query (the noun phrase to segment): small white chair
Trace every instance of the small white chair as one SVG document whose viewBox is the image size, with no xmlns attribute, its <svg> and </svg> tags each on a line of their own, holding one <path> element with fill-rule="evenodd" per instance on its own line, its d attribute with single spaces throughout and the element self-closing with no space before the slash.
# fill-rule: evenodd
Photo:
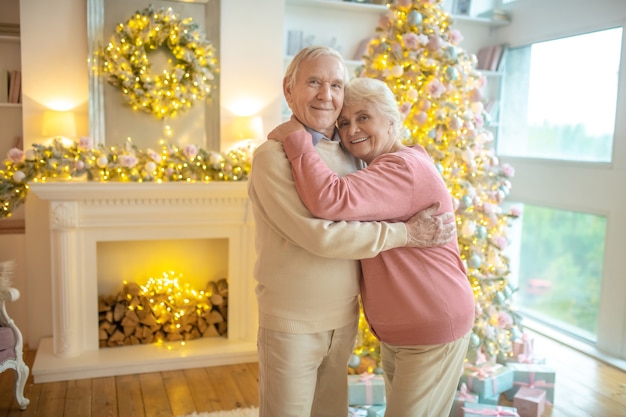
<svg viewBox="0 0 626 417">
<path fill-rule="evenodd" d="M 24 397 L 24 388 L 29 375 L 29 369 L 23 359 L 23 340 L 21 332 L 7 312 L 6 307 L 6 303 L 18 300 L 20 296 L 19 290 L 11 287 L 11 281 L 13 270 L 13 261 L 0 263 L 0 372 L 10 369 L 15 369 L 15 392 L 16 400 L 19 405 L 21 410 L 25 410 L 30 402 L 30 400 Z"/>
</svg>

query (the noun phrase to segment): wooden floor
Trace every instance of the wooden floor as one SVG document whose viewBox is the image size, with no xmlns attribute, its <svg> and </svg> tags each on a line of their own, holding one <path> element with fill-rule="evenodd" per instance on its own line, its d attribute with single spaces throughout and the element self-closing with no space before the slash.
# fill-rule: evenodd
<svg viewBox="0 0 626 417">
<path fill-rule="evenodd" d="M 9 370 L 0 374 L 0 417 L 10 416 L 31 417 L 179 417 L 194 412 L 227 410 L 258 405 L 257 388 L 258 368 L 256 363 L 141 374 L 70 381 L 34 384 L 31 377 L 28 381 L 25 394 L 31 401 L 26 411 L 20 411 L 14 399 L 13 390 L 13 371 Z M 556 393 L 554 406 L 547 409 L 542 417 L 626 417 L 626 373 L 548 339 L 535 337 L 535 351 L 547 357 L 548 364 L 556 370 Z M 35 356 L 35 351 L 27 351 L 26 357 L 27 362 L 31 367 Z"/>
</svg>

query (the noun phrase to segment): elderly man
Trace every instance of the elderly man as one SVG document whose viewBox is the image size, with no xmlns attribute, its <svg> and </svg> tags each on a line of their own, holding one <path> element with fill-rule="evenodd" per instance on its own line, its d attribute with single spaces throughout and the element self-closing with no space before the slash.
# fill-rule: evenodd
<svg viewBox="0 0 626 417">
<path fill-rule="evenodd" d="M 406 223 L 364 222 L 332 222 L 314 218 L 301 202 L 292 177 L 290 165 L 279 142 L 267 141 L 255 151 L 248 189 L 256 222 L 256 244 L 258 259 L 255 269 L 256 289 L 259 311 L 258 338 L 260 417 L 339 417 L 347 414 L 347 364 L 354 348 L 359 316 L 359 259 L 375 257 L 381 251 L 404 246 L 430 247 L 446 243 L 454 234 L 453 213 L 430 217 L 438 208 L 427 209 Z M 341 176 L 363 167 L 362 163 L 343 149 L 335 129 L 335 123 L 343 104 L 343 91 L 349 77 L 344 61 L 337 52 L 325 47 L 309 47 L 299 52 L 288 67 L 283 82 L 284 95 L 294 115 L 310 132 L 317 151 L 328 165 Z"/>
</svg>

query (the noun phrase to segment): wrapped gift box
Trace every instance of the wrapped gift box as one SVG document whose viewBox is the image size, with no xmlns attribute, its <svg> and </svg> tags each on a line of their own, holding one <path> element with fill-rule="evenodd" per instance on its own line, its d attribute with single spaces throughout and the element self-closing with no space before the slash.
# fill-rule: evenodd
<svg viewBox="0 0 626 417">
<path fill-rule="evenodd" d="M 513 362 L 514 363 L 545 364 L 546 360 L 545 357 L 536 354 L 534 348 L 534 339 L 528 333 L 524 333 L 520 338 L 512 342 L 512 351 L 505 357 L 503 362 L 506 364 Z"/>
<path fill-rule="evenodd" d="M 546 392 L 543 390 L 525 387 L 521 387 L 514 396 L 513 404 L 521 417 L 541 417 L 545 409 L 546 397 Z"/>
<path fill-rule="evenodd" d="M 369 374 L 363 374 L 359 375 L 348 375 L 348 385 L 349 405 L 385 405 L 385 391 L 384 380 L 381 375 Z"/>
<path fill-rule="evenodd" d="M 486 416 L 503 417 L 521 417 L 517 412 L 516 408 L 512 407 L 497 406 L 493 405 L 485 404 L 478 403 L 478 404 L 469 403 L 463 408 L 464 412 L 464 417 L 482 417 Z"/>
<path fill-rule="evenodd" d="M 349 411 L 348 416 L 351 417 L 383 417 L 385 413 L 386 405 L 365 405 L 355 406 L 357 405 L 349 407 Z"/>
<path fill-rule="evenodd" d="M 506 366 L 513 371 L 513 387 L 504 393 L 508 400 L 512 400 L 521 386 L 539 389 L 546 392 L 546 402 L 554 403 L 555 381 L 555 371 L 548 365 L 534 364 L 511 363 Z"/>
<path fill-rule="evenodd" d="M 498 364 L 486 363 L 478 366 L 474 366 L 466 365 L 463 372 L 460 382 L 466 384 L 469 390 L 479 395 L 479 402 L 485 398 L 497 396 L 501 393 L 511 389 L 513 386 L 513 371 L 508 367 Z"/>
<path fill-rule="evenodd" d="M 456 392 L 454 402 L 449 415 L 451 417 L 463 417 L 463 411 L 462 409 L 466 402 L 473 403 L 478 403 L 478 395 L 470 392 L 467 388 L 466 384 L 462 383 L 460 387 Z"/>
<path fill-rule="evenodd" d="M 479 401 L 484 404 L 495 405 L 499 405 L 500 398 L 501 394 L 496 394 L 496 395 L 488 397 L 483 398 L 483 399 Z"/>
</svg>

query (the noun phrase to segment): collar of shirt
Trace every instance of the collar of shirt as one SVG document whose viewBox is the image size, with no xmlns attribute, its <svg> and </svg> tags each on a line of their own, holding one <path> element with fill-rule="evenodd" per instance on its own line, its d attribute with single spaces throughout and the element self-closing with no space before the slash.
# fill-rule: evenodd
<svg viewBox="0 0 626 417">
<path fill-rule="evenodd" d="M 318 144 L 322 139 L 334 141 L 340 141 L 337 130 L 335 129 L 333 133 L 333 137 L 332 139 L 328 138 L 324 135 L 323 134 L 305 126 L 305 130 L 309 133 L 310 133 L 312 137 L 312 141 L 314 146 Z"/>
</svg>

